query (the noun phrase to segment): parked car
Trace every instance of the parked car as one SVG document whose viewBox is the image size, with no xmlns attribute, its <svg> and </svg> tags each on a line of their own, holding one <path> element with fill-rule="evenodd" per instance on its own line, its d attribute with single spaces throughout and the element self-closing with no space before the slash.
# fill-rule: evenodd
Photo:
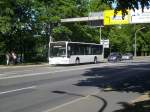
<svg viewBox="0 0 150 112">
<path fill-rule="evenodd" d="M 121 61 L 122 57 L 121 53 L 115 52 L 114 53 L 110 53 L 110 55 L 108 57 L 108 62 L 116 62 Z"/>
<path fill-rule="evenodd" d="M 122 55 L 122 60 L 132 60 L 133 58 L 133 54 L 131 53 L 126 53 Z"/>
</svg>

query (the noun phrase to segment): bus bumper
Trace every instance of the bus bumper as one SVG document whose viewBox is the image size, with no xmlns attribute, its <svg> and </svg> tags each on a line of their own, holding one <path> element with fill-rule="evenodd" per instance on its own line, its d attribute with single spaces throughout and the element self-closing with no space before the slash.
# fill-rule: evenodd
<svg viewBox="0 0 150 112">
<path fill-rule="evenodd" d="M 49 58 L 49 64 L 70 64 L 70 62 L 69 58 Z"/>
</svg>

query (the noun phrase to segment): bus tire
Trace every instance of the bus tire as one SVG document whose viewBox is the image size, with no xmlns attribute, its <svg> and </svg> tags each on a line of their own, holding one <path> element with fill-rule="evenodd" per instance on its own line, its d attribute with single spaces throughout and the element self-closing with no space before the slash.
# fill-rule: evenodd
<svg viewBox="0 0 150 112">
<path fill-rule="evenodd" d="M 80 63 L 80 59 L 78 58 L 76 58 L 75 63 L 77 65 L 81 64 Z"/>
<path fill-rule="evenodd" d="M 98 63 L 97 62 L 97 57 L 94 57 L 94 64 Z"/>
</svg>

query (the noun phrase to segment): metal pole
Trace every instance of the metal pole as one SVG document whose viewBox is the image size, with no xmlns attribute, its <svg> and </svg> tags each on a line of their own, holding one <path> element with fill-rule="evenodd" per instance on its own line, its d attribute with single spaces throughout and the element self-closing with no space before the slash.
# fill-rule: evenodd
<svg viewBox="0 0 150 112">
<path fill-rule="evenodd" d="M 102 30 L 100 25 L 100 45 L 101 43 L 101 30 Z"/>
<path fill-rule="evenodd" d="M 90 0 L 88 2 L 88 11 L 89 15 L 87 16 L 89 16 L 91 12 L 90 1 Z"/>
<path fill-rule="evenodd" d="M 134 56 L 136 57 L 137 56 L 136 49 L 136 36 L 137 30 L 135 33 L 135 38 L 134 51 Z"/>
<path fill-rule="evenodd" d="M 145 28 L 146 27 L 142 27 L 142 28 L 136 30 L 135 35 L 135 40 L 134 44 L 135 42 L 134 47 L 134 57 L 138 56 L 137 55 L 137 37 L 136 36 L 137 32 Z"/>
<path fill-rule="evenodd" d="M 101 42 L 103 46 L 103 48 L 102 55 L 104 59 L 104 42 L 102 42 L 102 38 L 101 38 L 102 26 L 100 26 L 100 40 L 99 40 L 101 45 Z"/>
<path fill-rule="evenodd" d="M 49 27 L 49 43 L 48 48 L 49 46 L 48 51 L 48 60 L 49 62 L 50 52 L 50 43 L 52 42 L 51 31 L 50 27 L 51 29 L 50 25 L 50 23 L 48 27 Z"/>
</svg>

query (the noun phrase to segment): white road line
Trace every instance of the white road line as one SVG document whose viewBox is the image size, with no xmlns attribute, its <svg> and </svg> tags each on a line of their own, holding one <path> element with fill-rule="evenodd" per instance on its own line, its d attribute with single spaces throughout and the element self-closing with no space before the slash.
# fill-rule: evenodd
<svg viewBox="0 0 150 112">
<path fill-rule="evenodd" d="M 45 111 L 42 112 L 51 112 L 55 110 L 59 109 L 70 104 L 77 102 L 81 100 L 87 99 L 90 95 L 87 96 L 73 100 L 71 101 L 58 106 Z"/>
<path fill-rule="evenodd" d="M 3 76 L 14 75 L 18 73 L 30 71 L 34 71 L 32 70 L 24 70 L 22 71 L 15 71 L 9 72 L 5 72 L 2 74 L 0 74 L 0 76 Z"/>
<path fill-rule="evenodd" d="M 12 90 L 1 92 L 0 91 L 0 95 L 10 93 L 20 91 L 30 89 L 36 88 L 36 86 L 29 86 L 31 87 L 27 87 L 18 89 Z"/>
<path fill-rule="evenodd" d="M 18 75 L 7 77 L 0 78 L 0 80 L 7 79 L 20 78 L 25 77 L 36 76 L 41 75 L 45 75 L 53 73 L 57 73 L 70 71 L 81 70 L 92 68 L 97 67 L 105 67 L 110 65 L 102 65 L 104 66 L 97 65 L 97 66 L 83 67 L 71 69 L 66 70 L 54 71 L 48 72 L 36 73 L 28 74 Z M 114 65 L 115 65 L 115 64 L 114 63 Z"/>
<path fill-rule="evenodd" d="M 0 74 L 0 76 L 3 76 L 7 74 L 5 74 Z"/>
<path fill-rule="evenodd" d="M 43 111 L 44 112 L 52 112 L 53 111 L 61 108 L 74 103 L 88 98 L 93 95 L 95 95 L 99 93 L 99 91 L 98 91 L 94 93 L 86 96 L 84 97 L 78 98 L 69 102 L 63 104 L 50 109 Z"/>
<path fill-rule="evenodd" d="M 57 73 L 64 72 L 77 70 L 81 70 L 95 67 L 101 67 L 99 66 L 91 66 L 93 67 L 89 66 L 91 67 L 84 67 L 71 69 L 65 70 L 56 71 L 48 72 L 36 73 L 28 74 L 18 75 L 7 77 L 0 78 L 0 80 L 5 79 L 19 78 L 32 76 L 45 75 L 53 73 Z"/>
<path fill-rule="evenodd" d="M 32 70 L 23 70 L 21 71 L 16 71 L 4 72 L 4 74 L 7 74 L 5 75 L 10 74 L 15 74 L 23 72 L 34 71 Z"/>
</svg>

